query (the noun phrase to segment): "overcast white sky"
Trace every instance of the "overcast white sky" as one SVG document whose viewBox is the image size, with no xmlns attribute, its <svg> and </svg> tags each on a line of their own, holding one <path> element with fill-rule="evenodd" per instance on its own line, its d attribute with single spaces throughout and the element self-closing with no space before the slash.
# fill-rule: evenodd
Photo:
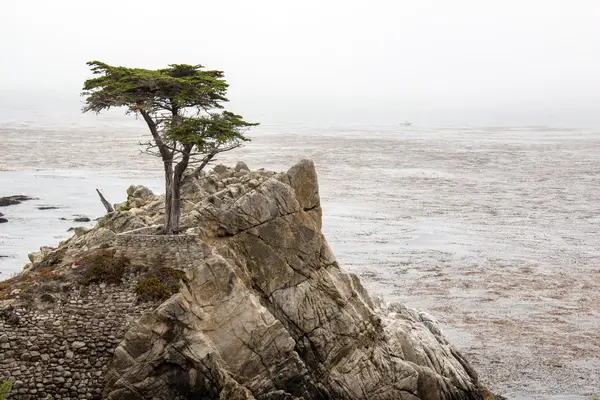
<svg viewBox="0 0 600 400">
<path fill-rule="evenodd" d="M 245 114 L 301 121 L 318 114 L 360 118 L 361 113 L 402 120 L 430 113 L 476 113 L 480 110 L 504 110 L 542 115 L 547 111 L 591 117 L 600 115 L 600 0 L 433 0 L 389 1 L 321 0 L 285 1 L 281 0 L 145 1 L 104 0 L 100 2 L 77 0 L 15 0 L 3 2 L 0 12 L 0 92 L 4 105 L 16 90 L 56 98 L 56 103 L 77 101 L 82 82 L 90 76 L 85 61 L 97 59 L 111 64 L 160 69 L 170 63 L 204 64 L 207 68 L 224 70 L 229 83 L 233 110 Z"/>
</svg>

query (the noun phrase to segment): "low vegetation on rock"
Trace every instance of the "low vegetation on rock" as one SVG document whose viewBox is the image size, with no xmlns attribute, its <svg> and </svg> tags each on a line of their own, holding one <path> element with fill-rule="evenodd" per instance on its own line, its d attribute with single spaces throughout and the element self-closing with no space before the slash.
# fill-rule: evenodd
<svg viewBox="0 0 600 400">
<path fill-rule="evenodd" d="M 117 256 L 114 249 L 97 249 L 84 256 L 77 263 L 80 276 L 80 283 L 84 285 L 88 285 L 92 283 L 120 284 L 123 278 L 130 270 L 130 262 L 128 258 L 123 256 Z"/>
<path fill-rule="evenodd" d="M 11 278 L 0 283 L 0 300 L 18 297 L 27 302 L 31 302 L 34 295 L 41 293 L 57 291 L 57 282 L 63 281 L 66 278 L 55 267 L 63 261 L 66 249 L 60 249 L 51 252 L 39 262 L 35 263 L 26 273 L 19 274 Z"/>
<path fill-rule="evenodd" d="M 135 290 L 138 300 L 143 302 L 150 301 L 163 301 L 167 299 L 175 293 L 179 291 L 180 287 L 180 281 L 185 278 L 185 273 L 165 266 L 154 266 L 138 280 Z"/>
<path fill-rule="evenodd" d="M 0 383 L 0 400 L 4 400 L 8 398 L 7 397 L 13 386 L 13 385 L 12 381 L 8 380 Z"/>
</svg>

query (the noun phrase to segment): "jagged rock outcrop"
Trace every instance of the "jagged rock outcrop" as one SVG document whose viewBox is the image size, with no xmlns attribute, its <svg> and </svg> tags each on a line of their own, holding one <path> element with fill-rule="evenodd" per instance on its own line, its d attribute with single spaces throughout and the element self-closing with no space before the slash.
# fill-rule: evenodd
<svg viewBox="0 0 600 400">
<path fill-rule="evenodd" d="M 197 202 L 183 220 L 188 234 L 198 235 L 201 241 L 200 250 L 186 256 L 193 260 L 193 267 L 184 267 L 186 278 L 182 290 L 136 324 L 117 348 L 104 394 L 110 399 L 301 399 L 480 399 L 485 393 L 467 363 L 443 337 L 434 322 L 424 315 L 398 305 L 383 307 L 374 302 L 356 277 L 341 270 L 321 232 L 321 213 L 316 172 L 312 162 L 304 159 L 285 174 L 266 174 L 257 179 L 246 173 L 237 177 L 241 182 L 225 182 L 227 186 Z M 236 171 L 217 169 L 220 175 L 235 175 Z M 195 196 L 186 196 L 193 204 Z"/>
<path fill-rule="evenodd" d="M 213 172 L 186 180 L 183 189 L 182 235 L 171 237 L 158 235 L 162 221 L 162 199 L 143 187 L 133 186 L 129 189 L 127 202 L 115 207 L 118 211 L 108 214 L 91 230 L 80 229 L 57 249 L 45 248 L 39 253 L 30 255 L 29 271 L 39 270 L 40 266 L 55 265 L 64 282 L 79 266 L 77 259 L 98 248 L 131 260 L 132 265 L 161 264 L 184 272 L 179 291 L 137 321 L 131 321 L 107 368 L 103 397 L 109 399 L 200 399 L 315 400 L 320 399 L 367 400 L 493 399 L 492 395 L 483 388 L 467 362 L 445 339 L 432 318 L 398 304 L 386 305 L 370 296 L 357 277 L 341 270 L 321 231 L 321 211 L 317 175 L 312 160 L 302 160 L 287 172 L 251 171 L 241 162 L 234 169 L 218 165 Z"/>
</svg>

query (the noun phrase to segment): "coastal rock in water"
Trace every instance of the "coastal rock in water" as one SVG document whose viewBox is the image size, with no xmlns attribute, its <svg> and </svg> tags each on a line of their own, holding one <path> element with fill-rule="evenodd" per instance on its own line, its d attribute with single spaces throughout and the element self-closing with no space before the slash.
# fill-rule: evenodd
<svg viewBox="0 0 600 400">
<path fill-rule="evenodd" d="M 432 317 L 397 304 L 386 305 L 372 298 L 356 276 L 342 271 L 321 232 L 321 209 L 317 175 L 312 161 L 304 159 L 284 173 L 238 170 L 222 166 L 201 176 L 185 179 L 182 189 L 182 235 L 160 235 L 164 209 L 161 197 L 140 186 L 132 186 L 121 210 L 104 215 L 93 229 L 75 228 L 74 235 L 56 247 L 44 247 L 32 255 L 22 274 L 0 286 L 0 331 L 9 336 L 10 364 L 0 363 L 0 375 L 22 383 L 22 393 L 62 393 L 71 398 L 99 398 L 114 399 L 328 400 L 437 400 L 489 400 L 495 398 L 481 386 L 469 364 L 444 337 Z M 38 371 L 54 371 L 57 361 L 64 374 L 47 381 L 38 379 Z M 35 339 L 26 332 L 45 332 Z M 138 296 L 142 288 L 148 298 Z"/>
<path fill-rule="evenodd" d="M 0 223 L 6 223 L 9 221 L 5 218 L 0 217 Z"/>
<path fill-rule="evenodd" d="M 36 208 L 39 210 L 51 210 L 58 209 L 61 207 L 55 206 L 40 206 Z"/>
<path fill-rule="evenodd" d="M 385 306 L 373 301 L 356 276 L 342 271 L 321 232 L 321 212 L 316 171 L 311 160 L 303 160 L 284 174 L 253 172 L 236 179 L 230 169 L 216 168 L 203 188 L 199 182 L 190 183 L 202 190 L 203 196 L 186 199 L 195 207 L 184 217 L 188 236 L 185 246 L 177 248 L 177 257 L 169 261 L 168 266 L 185 272 L 181 290 L 133 325 L 117 348 L 106 378 L 105 399 L 225 399 L 314 400 L 318 399 L 373 400 L 489 399 L 493 398 L 479 383 L 476 375 L 466 361 L 442 335 L 439 328 L 429 316 L 396 304 Z M 128 246 L 125 253 L 133 262 L 146 260 L 147 247 L 137 251 Z M 130 223 L 122 223 L 110 230 L 119 233 Z"/>
<path fill-rule="evenodd" d="M 20 204 L 21 202 L 30 200 L 34 200 L 34 198 L 28 196 L 22 195 L 12 195 L 14 196 L 0 197 L 0 206 L 4 206 L 3 207 L 7 206 Z"/>
</svg>

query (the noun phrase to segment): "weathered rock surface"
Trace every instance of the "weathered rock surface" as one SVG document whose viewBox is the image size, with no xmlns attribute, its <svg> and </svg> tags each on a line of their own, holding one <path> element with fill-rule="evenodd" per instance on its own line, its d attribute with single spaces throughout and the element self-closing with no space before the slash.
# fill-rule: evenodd
<svg viewBox="0 0 600 400">
<path fill-rule="evenodd" d="M 117 349 L 107 379 L 105 394 L 109 399 L 147 398 L 168 399 L 184 398 L 233 399 L 480 399 L 485 393 L 467 363 L 443 337 L 434 322 L 426 316 L 398 305 L 385 308 L 375 303 L 362 286 L 358 278 L 341 270 L 321 233 L 321 215 L 316 172 L 312 162 L 305 159 L 284 174 L 267 174 L 255 178 L 258 184 L 251 185 L 252 176 L 243 175 L 246 185 L 233 182 L 200 202 L 184 219 L 190 233 L 198 234 L 201 243 L 198 250 L 186 255 L 193 262 L 192 266 L 178 266 L 186 272 L 185 284 L 181 291 L 145 317 L 129 331 Z M 227 175 L 230 171 L 218 168 L 219 176 Z"/>
<path fill-rule="evenodd" d="M 33 200 L 34 198 L 28 196 L 22 195 L 14 195 L 12 196 L 0 197 L 0 206 L 6 206 L 15 205 L 19 204 L 24 201 Z"/>
<path fill-rule="evenodd" d="M 127 202 L 105 217 L 91 230 L 80 229 L 57 249 L 43 248 L 40 253 L 32 254 L 27 268 L 32 271 L 52 265 L 61 266 L 64 281 L 81 255 L 96 249 L 114 250 L 116 254 L 128 257 L 133 265 L 160 264 L 185 272 L 180 291 L 142 316 L 132 311 L 126 325 L 115 326 L 113 333 L 126 326 L 128 330 L 114 351 L 110 365 L 97 364 L 104 386 L 103 397 L 109 399 L 254 399 L 261 400 L 372 399 L 376 400 L 399 399 L 492 399 L 466 361 L 445 339 L 434 321 L 426 315 L 397 304 L 385 305 L 370 297 L 356 276 L 342 271 L 321 232 L 321 212 L 317 176 L 312 160 L 302 160 L 286 173 L 251 171 L 242 163 L 234 169 L 218 165 L 213 172 L 187 181 L 183 188 L 182 236 L 157 236 L 162 220 L 162 199 L 143 187 L 133 186 L 129 189 Z M 76 339 L 66 351 L 63 364 L 69 366 L 70 355 L 88 347 L 93 341 Z M 11 359 L 11 366 L 17 369 L 19 363 L 32 363 L 32 350 L 20 360 Z M 48 302 L 62 301 L 57 293 Z M 92 367 L 90 377 L 98 376 Z"/>
</svg>

